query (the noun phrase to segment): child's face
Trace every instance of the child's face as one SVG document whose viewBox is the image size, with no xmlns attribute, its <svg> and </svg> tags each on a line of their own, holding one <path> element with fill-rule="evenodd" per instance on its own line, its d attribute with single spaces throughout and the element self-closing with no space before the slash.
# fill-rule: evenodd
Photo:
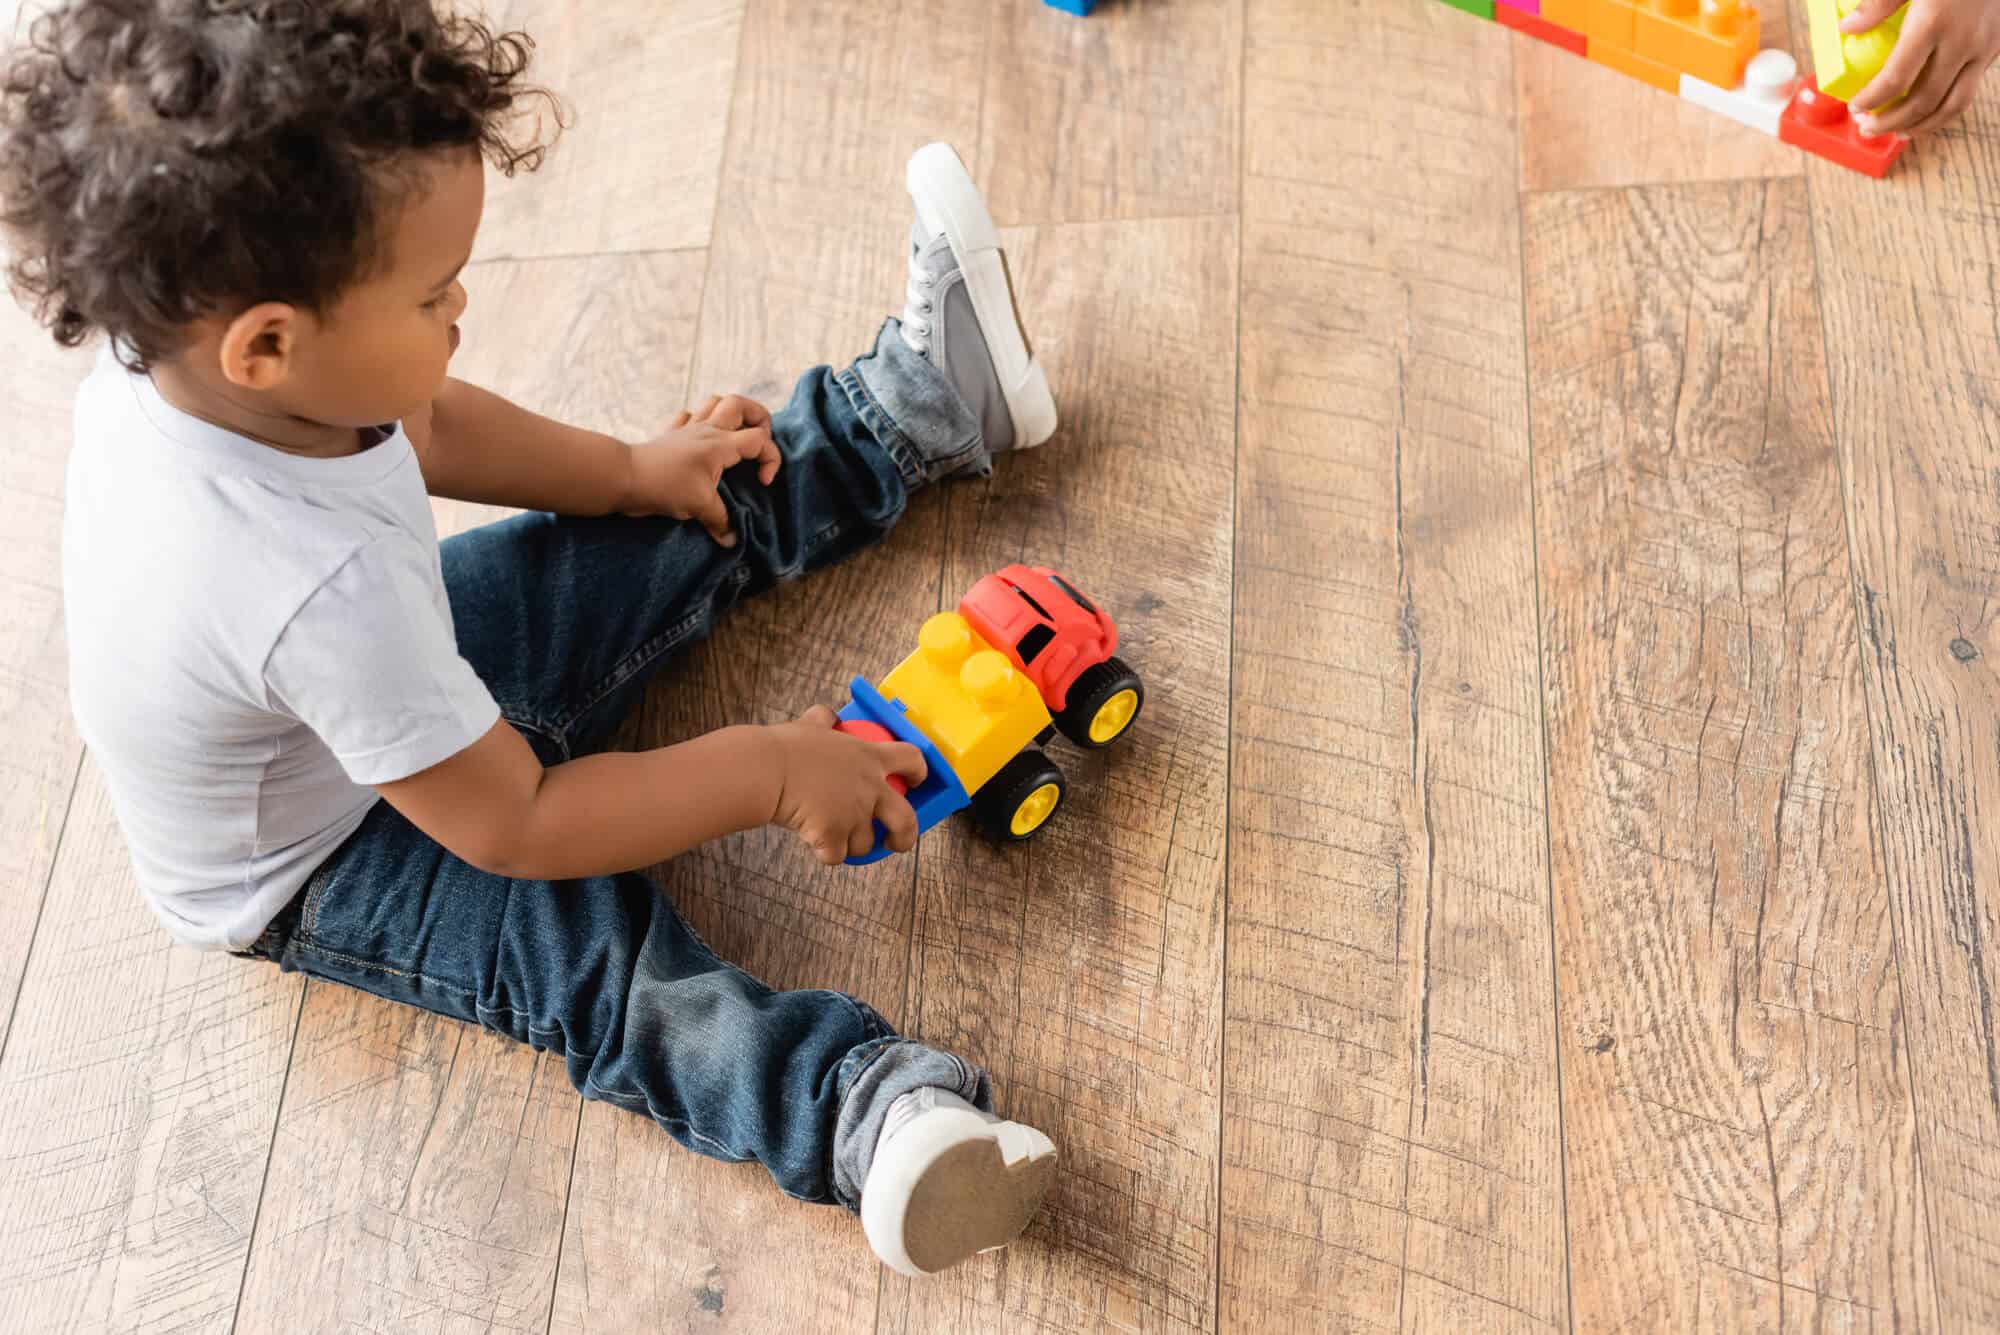
<svg viewBox="0 0 2000 1335">
<path fill-rule="evenodd" d="M 307 420 L 337 427 L 368 427 L 400 420 L 427 405 L 443 386 L 449 362 L 459 343 L 457 321 L 467 306 L 467 295 L 458 275 L 470 256 L 484 206 L 484 170 L 478 154 L 468 151 L 439 157 L 427 167 L 427 185 L 412 195 L 393 224 L 384 261 L 371 275 L 349 289 L 318 319 L 305 317 L 288 366 L 284 393 L 289 411 Z"/>
</svg>

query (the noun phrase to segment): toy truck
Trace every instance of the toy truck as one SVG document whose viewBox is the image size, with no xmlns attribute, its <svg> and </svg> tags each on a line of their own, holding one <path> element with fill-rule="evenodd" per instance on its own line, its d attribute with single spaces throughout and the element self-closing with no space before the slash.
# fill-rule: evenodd
<svg viewBox="0 0 2000 1335">
<path fill-rule="evenodd" d="M 1067 792 L 1063 775 L 1040 748 L 1057 732 L 1087 750 L 1106 747 L 1129 730 L 1145 699 L 1142 681 L 1115 653 L 1119 636 L 1112 618 L 1053 570 L 1016 564 L 979 580 L 954 610 L 935 614 L 920 629 L 917 649 L 875 686 L 860 676 L 851 682 L 851 702 L 840 712 L 840 729 L 875 741 L 898 740 L 918 746 L 928 765 L 927 779 L 905 793 L 916 812 L 920 834 L 968 806 L 984 831 L 1000 841 L 1023 841 L 1044 826 Z M 849 863 L 864 866 L 890 853 L 878 826 L 875 848 Z"/>
</svg>

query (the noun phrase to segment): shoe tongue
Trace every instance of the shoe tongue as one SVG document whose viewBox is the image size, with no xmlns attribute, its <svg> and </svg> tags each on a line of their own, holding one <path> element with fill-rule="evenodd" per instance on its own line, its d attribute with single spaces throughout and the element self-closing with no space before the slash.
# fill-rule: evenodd
<svg viewBox="0 0 2000 1335">
<path fill-rule="evenodd" d="M 923 231 L 922 224 L 918 222 L 912 225 L 911 235 L 912 265 L 929 273 L 935 278 L 941 279 L 957 268 L 945 233 L 928 234 Z"/>
<path fill-rule="evenodd" d="M 885 1115 L 877 1143 L 886 1143 L 893 1134 L 924 1113 L 940 1108 L 972 1106 L 953 1091 L 935 1086 L 922 1086 L 906 1092 L 895 1099 Z"/>
</svg>

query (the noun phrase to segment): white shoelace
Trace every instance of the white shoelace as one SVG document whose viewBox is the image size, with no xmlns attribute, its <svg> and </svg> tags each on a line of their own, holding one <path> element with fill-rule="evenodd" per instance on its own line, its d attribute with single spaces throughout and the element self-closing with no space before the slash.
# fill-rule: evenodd
<svg viewBox="0 0 2000 1335">
<path fill-rule="evenodd" d="M 933 327 L 929 318 L 933 310 L 933 297 L 936 284 L 935 275 L 921 266 L 919 256 L 913 253 L 910 264 L 910 276 L 906 291 L 906 304 L 902 317 L 902 332 L 906 343 L 920 355 L 928 355 Z"/>
</svg>

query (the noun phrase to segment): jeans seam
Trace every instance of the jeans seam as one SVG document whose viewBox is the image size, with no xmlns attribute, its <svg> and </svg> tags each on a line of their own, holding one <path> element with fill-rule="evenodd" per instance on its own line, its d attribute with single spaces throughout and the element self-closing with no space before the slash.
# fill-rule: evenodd
<svg viewBox="0 0 2000 1335">
<path fill-rule="evenodd" d="M 683 644 L 711 611 L 706 607 L 697 607 L 679 622 L 658 634 L 629 654 L 594 684 L 587 699 L 567 713 L 555 726 L 562 735 L 558 740 L 566 755 L 569 750 L 566 733 L 575 723 L 652 662 Z"/>
<path fill-rule="evenodd" d="M 930 459 L 920 451 L 876 399 L 859 375 L 851 367 L 836 374 L 833 380 L 847 395 L 854 410 L 896 464 L 907 489 L 925 484 L 933 478 L 952 472 L 977 458 L 981 449 L 981 442 L 976 436 L 964 448 L 940 459 Z"/>
</svg>

